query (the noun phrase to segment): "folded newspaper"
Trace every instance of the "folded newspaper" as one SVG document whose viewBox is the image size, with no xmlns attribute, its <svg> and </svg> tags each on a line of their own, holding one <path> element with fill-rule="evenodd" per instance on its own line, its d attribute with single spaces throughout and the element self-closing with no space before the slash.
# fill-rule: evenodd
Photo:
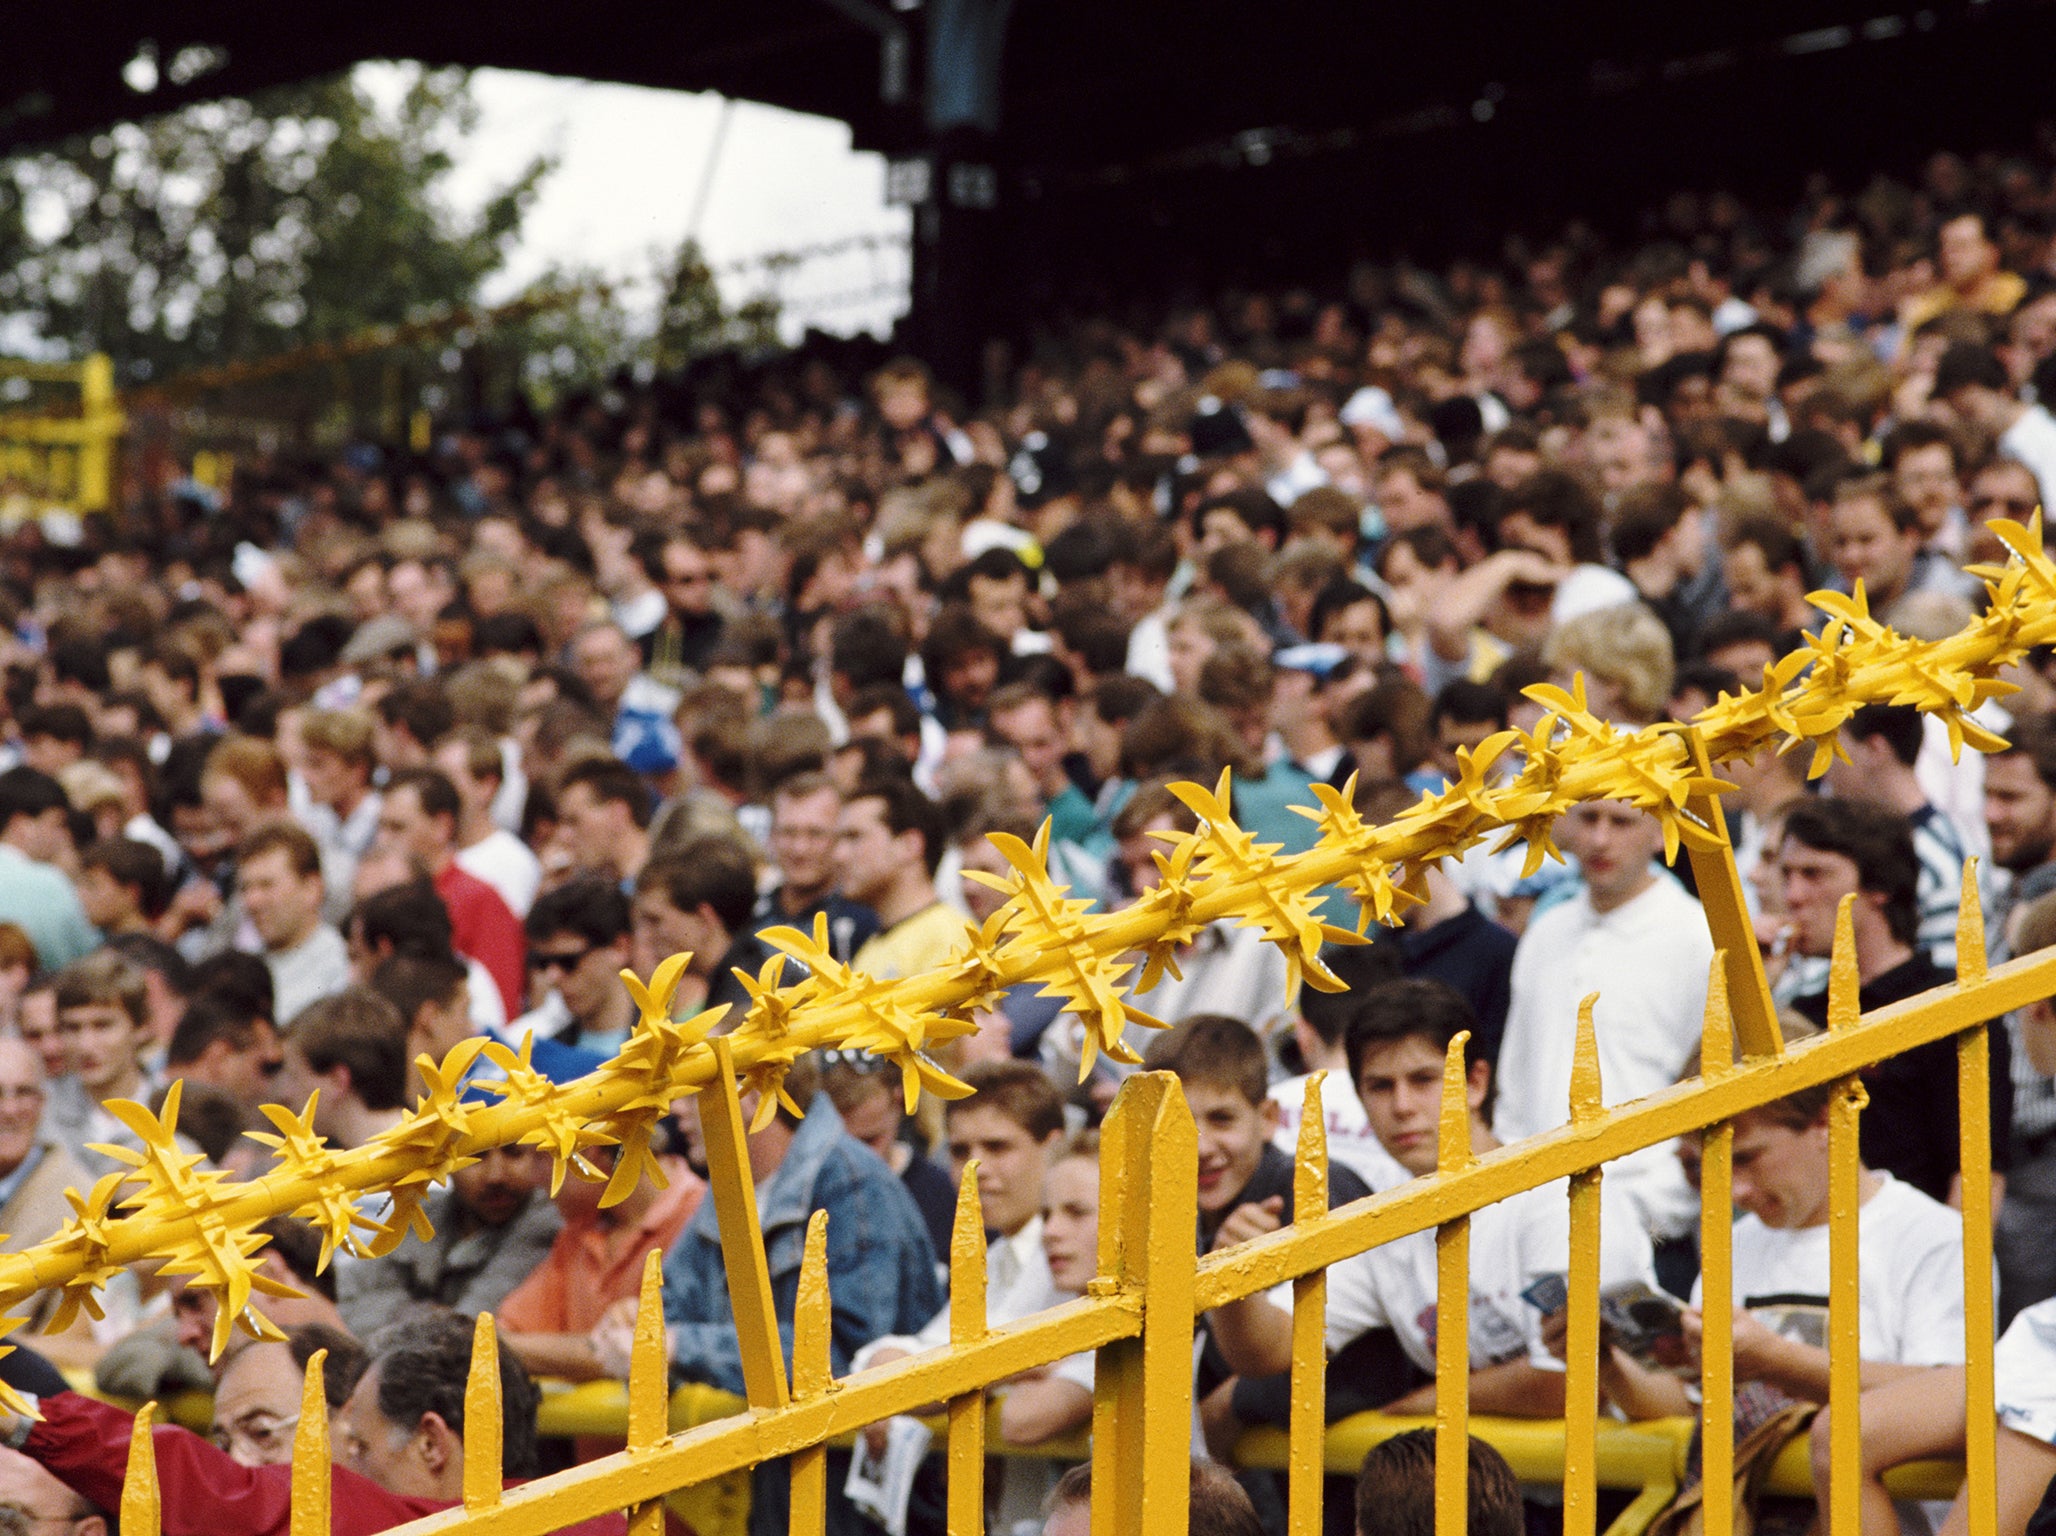
<svg viewBox="0 0 2056 1536">
<path fill-rule="evenodd" d="M 1689 1356 L 1681 1320 L 1686 1304 L 1665 1292 L 1640 1281 L 1627 1281 L 1603 1288 L 1600 1297 L 1601 1323 L 1614 1342 L 1644 1366 L 1686 1376 L 1698 1374 Z"/>
<path fill-rule="evenodd" d="M 872 1455 L 867 1436 L 859 1433 L 844 1491 L 854 1506 L 885 1529 L 889 1536 L 905 1536 L 909 1501 L 916 1472 L 932 1441 L 932 1432 L 917 1419 L 901 1415 L 887 1421 L 886 1445 L 882 1455 Z"/>
<path fill-rule="evenodd" d="M 1681 1328 L 1686 1303 L 1642 1281 L 1623 1281 L 1602 1288 L 1599 1300 L 1600 1320 L 1608 1338 L 1645 1366 L 1681 1375 L 1696 1376 Z M 1545 1314 L 1561 1311 L 1568 1301 L 1567 1276 L 1557 1273 L 1540 1276 L 1521 1293 L 1526 1300 Z"/>
</svg>

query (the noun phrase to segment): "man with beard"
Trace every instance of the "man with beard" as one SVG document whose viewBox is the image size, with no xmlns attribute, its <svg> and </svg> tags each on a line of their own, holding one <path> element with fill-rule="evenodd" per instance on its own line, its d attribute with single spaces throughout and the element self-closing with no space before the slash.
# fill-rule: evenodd
<svg viewBox="0 0 2056 1536">
<path fill-rule="evenodd" d="M 1986 759 L 1985 812 L 2000 891 L 1988 905 L 1989 944 L 1995 958 L 2013 953 L 2013 917 L 2056 884 L 2056 721 L 2041 715 L 2016 722 L 2006 748 Z M 2011 1073 L 2013 1093 L 2012 1163 L 1995 1238 L 2000 1271 L 2002 1315 L 2009 1317 L 2024 1306 L 2056 1293 L 2056 1124 L 2056 1081 L 2037 1072 L 2028 1057 L 2017 1013 L 2005 1020 L 2012 1046 Z"/>
</svg>

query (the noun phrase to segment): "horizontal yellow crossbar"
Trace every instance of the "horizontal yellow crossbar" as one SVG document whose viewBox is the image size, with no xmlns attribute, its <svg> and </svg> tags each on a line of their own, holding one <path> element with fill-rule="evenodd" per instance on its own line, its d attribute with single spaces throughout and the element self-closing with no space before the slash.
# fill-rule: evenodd
<svg viewBox="0 0 2056 1536">
<path fill-rule="evenodd" d="M 1566 1126 L 1490 1152 L 1458 1172 L 1419 1180 L 1309 1218 L 1200 1261 L 1194 1292 L 1199 1310 L 1258 1293 L 1402 1236 L 1427 1230 L 1522 1192 L 1720 1122 L 1783 1096 L 1852 1075 L 1865 1066 L 1974 1026 L 2030 1002 L 2056 993 L 2056 948 L 1995 967 L 1972 996 L 1950 985 L 1866 1015 L 1861 1025 L 1808 1039 L 1778 1057 L 1755 1061 L 1712 1079 L 1696 1079 L 1608 1110 L 1600 1120 Z"/>
<path fill-rule="evenodd" d="M 1595 1441 L 1597 1486 L 1619 1490 L 1674 1486 L 1684 1478 L 1694 1420 L 1677 1418 L 1630 1423 L 1602 1421 Z M 537 1430 L 545 1436 L 624 1438 L 627 1430 L 627 1391 L 624 1382 L 605 1381 L 582 1384 L 544 1383 Z M 1564 1421 L 1475 1416 L 1470 1431 L 1499 1451 L 1523 1483 L 1554 1486 L 1562 1481 L 1566 1447 Z M 1432 1426 L 1433 1420 L 1365 1412 L 1334 1422 L 1326 1430 L 1323 1463 L 1329 1474 L 1353 1477 L 1369 1450 L 1395 1435 Z M 688 1383 L 670 1394 L 670 1422 L 674 1433 L 735 1418 L 747 1410 L 743 1399 L 708 1386 Z M 1964 1473 L 1959 1463 L 1927 1461 L 1908 1464 L 1886 1474 L 1885 1485 L 1897 1498 L 1942 1501 L 1953 1498 Z M 1089 1456 L 1089 1442 L 1079 1435 L 1031 1446 L 1015 1446 L 1000 1439 L 997 1403 L 988 1410 L 988 1447 L 992 1454 L 1012 1458 L 1077 1462 Z M 1799 1437 L 1781 1452 L 1766 1480 L 1768 1492 L 1801 1498 L 1812 1495 L 1812 1465 L 1805 1438 Z M 1242 1467 L 1284 1470 L 1289 1446 L 1284 1431 L 1268 1427 L 1248 1430 L 1237 1444 L 1232 1461 Z M 162 1406 L 168 1420 L 202 1432 L 211 1424 L 211 1396 L 187 1391 Z M 88 1389 L 87 1372 L 67 1373 L 81 1389 Z M 133 1409 L 138 1402 L 92 1394 Z"/>
</svg>

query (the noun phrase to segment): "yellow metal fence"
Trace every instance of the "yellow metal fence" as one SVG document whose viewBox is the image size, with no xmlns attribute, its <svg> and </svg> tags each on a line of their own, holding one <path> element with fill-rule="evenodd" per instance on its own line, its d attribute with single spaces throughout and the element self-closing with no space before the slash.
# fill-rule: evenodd
<svg viewBox="0 0 2056 1536">
<path fill-rule="evenodd" d="M 1608 1536 L 1639 1536 L 1687 1480 L 1696 1419 L 1672 1417 L 1627 1423 L 1601 1420 L 1592 1449 L 1597 1487 L 1636 1495 L 1608 1527 Z M 538 1419 L 539 1433 L 548 1436 L 625 1440 L 628 1418 L 625 1383 L 597 1382 L 576 1385 L 544 1383 Z M 1499 1449 L 1521 1481 L 1540 1486 L 1561 1483 L 1566 1459 L 1565 1422 L 1473 1415 L 1469 1432 Z M 1365 1412 L 1331 1423 L 1324 1437 L 1323 1465 L 1328 1475 L 1355 1475 L 1369 1449 L 1394 1435 L 1434 1425 L 1434 1419 Z M 735 1473 L 668 1500 L 700 1536 L 745 1536 L 749 1508 L 748 1482 Z M 1888 1472 L 1884 1483 L 1895 1498 L 1946 1502 L 1958 1492 L 1964 1469 L 1959 1461 L 1917 1461 Z M 670 1393 L 668 1425 L 673 1434 L 745 1412 L 747 1401 L 714 1387 L 686 1383 Z M 1090 1457 L 1090 1437 L 1082 1433 L 1028 1446 L 1007 1443 L 1000 1435 L 997 1404 L 988 1411 L 988 1450 L 1001 1458 L 1077 1463 Z M 1281 1429 L 1261 1427 L 1245 1430 L 1231 1458 L 1239 1467 L 1283 1471 L 1289 1467 L 1290 1437 Z M 1765 1489 L 1778 1496 L 1803 1497 L 1813 1494 L 1813 1470 L 1804 1437 L 1794 1441 L 1771 1467 Z M 162 1419 L 204 1433 L 211 1425 L 212 1398 L 203 1392 L 187 1392 L 159 1406 Z M 91 1396 L 90 1372 L 67 1372 Z M 925 1420 L 938 1433 L 946 1429 L 946 1419 Z M 142 1405 L 132 1400 L 109 1399 L 133 1411 Z"/>
<path fill-rule="evenodd" d="M 0 509 L 10 520 L 59 508 L 79 512 L 105 511 L 113 500 L 116 446 L 126 424 L 116 396 L 112 363 L 105 355 L 95 354 L 76 364 L 46 364 L 0 359 L 0 383 L 18 381 L 30 387 L 53 387 L 65 397 L 54 409 L 0 413 Z"/>
<path fill-rule="evenodd" d="M 785 983 L 782 954 L 755 979 L 743 1019 L 669 1017 L 682 956 L 631 986 L 641 1017 L 621 1055 L 576 1084 L 550 1085 L 510 1051 L 472 1041 L 424 1070 L 430 1094 L 395 1127 L 355 1152 L 323 1145 L 307 1112 L 271 1108 L 279 1167 L 241 1185 L 199 1168 L 171 1142 L 175 1094 L 159 1120 L 137 1105 L 114 1106 L 147 1143 L 134 1168 L 73 1196 L 78 1216 L 50 1242 L 0 1260 L 0 1302 L 56 1285 L 74 1308 L 117 1266 L 155 1257 L 220 1296 L 217 1348 L 233 1326 L 272 1332 L 251 1300 L 257 1221 L 289 1211 L 321 1225 L 330 1244 L 378 1254 L 424 1224 L 419 1202 L 432 1183 L 489 1146 L 523 1140 L 550 1150 L 559 1176 L 597 1177 L 579 1155 L 590 1145 L 621 1145 L 611 1196 L 645 1175 L 652 1122 L 676 1096 L 697 1097 L 747 1391 L 743 1412 L 673 1433 L 655 1257 L 645 1271 L 621 1452 L 503 1492 L 490 1350 L 479 1350 L 462 1507 L 412 1524 L 408 1532 L 542 1532 L 625 1508 L 635 1533 L 655 1533 L 665 1496 L 780 1457 L 792 1457 L 794 1533 L 822 1531 L 828 1444 L 878 1420 L 942 1401 L 952 1536 L 982 1530 L 989 1394 L 1014 1375 L 1089 1349 L 1097 1354 L 1091 1445 L 1094 1529 L 1176 1531 L 1186 1526 L 1194 1321 L 1208 1309 L 1291 1282 L 1294 1300 L 1291 1418 L 1282 1442 L 1293 1536 L 1319 1530 L 1322 1474 L 1337 1452 L 1325 1423 L 1322 1345 L 1326 1266 L 1411 1233 L 1436 1232 L 1440 1267 L 1436 1414 L 1439 1530 L 1460 1529 L 1465 1513 L 1469 1216 L 1509 1195 L 1567 1179 L 1572 1231 L 1567 1406 L 1559 1437 L 1567 1536 L 1591 1536 L 1608 1455 L 1677 1431 L 1598 1422 L 1598 1196 L 1606 1165 L 1628 1153 L 1702 1131 L 1706 1525 L 1732 1525 L 1731 1126 L 1735 1116 L 1808 1087 L 1836 1083 L 1829 1128 L 1832 1179 L 1830 1332 L 1833 1536 L 1858 1530 L 1857 1149 L 1862 1067 L 1946 1036 L 1959 1042 L 1971 1530 L 1994 1526 L 1987 1020 L 2056 991 L 2056 951 L 1988 969 L 1974 883 L 1967 878 L 1956 983 L 1862 1018 L 1846 907 L 1832 958 L 1828 1032 L 1789 1049 L 1780 1038 L 1717 799 L 1717 764 L 1767 748 L 1809 746 L 1817 772 L 1835 753 L 1837 728 L 1865 702 L 1915 703 L 1976 748 L 1998 743 L 1968 717 L 2031 646 L 2056 641 L 2056 573 L 2035 527 L 2000 525 L 2015 558 L 1987 572 L 1987 611 L 1948 641 L 1910 642 L 1871 620 L 1861 598 L 1816 597 L 1833 615 L 1820 636 L 1767 671 L 1763 689 L 1717 702 L 1689 726 L 1623 732 L 1589 714 L 1580 695 L 1536 689 L 1550 715 L 1526 738 L 1509 732 L 1464 755 L 1458 780 L 1383 828 L 1364 825 L 1341 796 L 1323 794 L 1315 849 L 1283 858 L 1234 824 L 1227 788 L 1180 787 L 1202 822 L 1162 854 L 1163 885 L 1125 912 L 1095 915 L 1050 882 L 1040 848 L 999 839 L 1013 867 L 1005 905 L 936 973 L 884 983 L 837 964 L 820 934 L 774 937 L 809 973 Z M 1588 1001 L 1580 1022 L 1567 1125 L 1478 1157 L 1470 1151 L 1460 1043 L 1448 1057 L 1439 1172 L 1329 1212 L 1321 1115 L 1302 1120 L 1293 1225 L 1230 1250 L 1195 1258 L 1196 1137 L 1181 1091 L 1164 1073 L 1130 1077 L 1102 1130 L 1099 1275 L 1080 1298 L 997 1329 L 985 1326 L 983 1221 L 967 1180 L 950 1254 L 952 1339 L 946 1347 L 836 1380 L 830 1371 L 825 1212 L 810 1225 L 787 1373 L 746 1155 L 746 1097 L 768 1118 L 790 1062 L 822 1045 L 869 1050 L 901 1067 L 909 1094 L 964 1091 L 925 1056 L 928 1043 L 968 1031 L 970 1011 L 1015 983 L 1038 981 L 1079 1012 L 1097 1049 L 1131 1061 L 1124 1025 L 1150 1021 L 1130 999 L 1208 921 L 1257 925 L 1314 987 L 1337 985 L 1318 963 L 1321 944 L 1345 934 L 1321 922 L 1316 891 L 1339 884 L 1382 921 L 1416 898 L 1422 868 L 1499 832 L 1543 858 L 1555 816 L 1582 799 L 1624 799 L 1650 812 L 1691 859 L 1715 945 L 1699 1079 L 1604 1109 Z M 297 1432 L 295 1529 L 326 1529 L 326 1423 L 315 1382 Z M 462 1101 L 457 1079 L 482 1050 L 508 1071 L 491 1107 Z M 129 1536 L 155 1530 L 149 1456 L 131 1453 Z M 390 1189 L 395 1212 L 383 1227 L 365 1222 L 351 1197 Z M 1497 782 L 1493 764 L 1518 747 L 1519 773 Z"/>
<path fill-rule="evenodd" d="M 1327 1212 L 1321 1115 L 1304 1116 L 1293 1225 L 1229 1251 L 1194 1259 L 1196 1136 L 1181 1091 L 1165 1073 L 1130 1078 L 1103 1134 L 1100 1276 L 1082 1298 L 999 1329 L 984 1327 L 983 1232 L 974 1184 L 966 1183 L 951 1252 L 952 1338 L 948 1347 L 837 1380 L 830 1374 L 825 1212 L 810 1226 L 790 1377 L 781 1358 L 746 1171 L 743 1113 L 731 1077 L 701 1090 L 717 1199 L 750 1392 L 741 1410 L 671 1433 L 674 1413 L 692 1420 L 735 1403 L 701 1391 L 673 1396 L 668 1385 L 656 1256 L 650 1258 L 626 1403 L 626 1450 L 502 1492 L 496 1443 L 468 1444 L 465 1508 L 408 1525 L 410 1532 L 547 1532 L 613 1508 L 652 1511 L 665 1496 L 784 1455 L 793 1457 L 793 1531 L 822 1530 L 826 1447 L 868 1424 L 943 1399 L 951 1532 L 982 1530 L 985 1456 L 996 1448 L 986 1393 L 1016 1374 L 1089 1348 L 1099 1351 L 1092 1434 L 1095 1530 L 1183 1528 L 1192 1405 L 1191 1338 L 1198 1313 L 1293 1281 L 1297 1329 L 1290 1429 L 1250 1435 L 1241 1460 L 1286 1469 L 1291 1530 L 1318 1531 L 1323 1475 L 1350 1469 L 1371 1442 L 1407 1424 L 1370 1415 L 1330 1430 L 1323 1415 L 1322 1270 L 1330 1263 L 1413 1233 L 1436 1230 L 1441 1256 L 1437 1436 L 1466 1434 L 1468 1217 L 1513 1193 L 1568 1178 L 1572 1226 L 1571 1337 L 1567 1415 L 1561 1423 L 1490 1427 L 1529 1477 L 1561 1471 L 1570 1536 L 1592 1536 L 1600 1487 L 1633 1487 L 1645 1493 L 1614 1529 L 1638 1531 L 1676 1487 L 1690 1425 L 1598 1423 L 1598 1179 L 1609 1161 L 1691 1131 L 1704 1131 L 1706 1395 L 1700 1426 L 1709 1529 L 1728 1529 L 1733 1438 L 1729 1388 L 1728 1123 L 1739 1113 L 1810 1086 L 1841 1083 L 1829 1129 L 1836 1180 L 1830 1322 L 1837 1475 L 1853 1470 L 1857 1429 L 1855 1187 L 1860 1067 L 1934 1039 L 1958 1037 L 1964 1119 L 1966 1330 L 1971 1426 L 1990 1425 L 1991 1272 L 1985 1103 L 1984 1017 L 2056 991 L 2056 952 L 1984 970 L 1973 894 L 1957 983 L 1858 1020 L 1852 950 L 1845 932 L 1837 957 L 1833 1028 L 1790 1049 L 1725 1065 L 1729 1013 L 1717 964 L 1707 1012 L 1708 1075 L 1614 1110 L 1600 1110 L 1589 1008 L 1580 1035 L 1574 1119 L 1560 1130 L 1471 1158 L 1459 1043 L 1448 1062 L 1442 1172 Z M 589 1388 L 583 1414 L 568 1402 L 549 1415 L 554 1429 L 622 1427 L 618 1399 Z M 1466 1460 L 1438 1456 L 1439 1505 L 1461 1525 Z M 299 1425 L 305 1467 L 326 1469 L 326 1417 L 312 1412 Z M 1990 1497 L 1990 1428 L 1965 1458 L 1973 1500 Z M 1854 1486 L 1830 1491 L 1831 1530 L 1856 1530 Z M 1947 1473 L 1912 1470 L 1902 1490 L 1947 1496 Z M 1795 1450 L 1775 1486 L 1803 1492 L 1809 1483 Z"/>
</svg>

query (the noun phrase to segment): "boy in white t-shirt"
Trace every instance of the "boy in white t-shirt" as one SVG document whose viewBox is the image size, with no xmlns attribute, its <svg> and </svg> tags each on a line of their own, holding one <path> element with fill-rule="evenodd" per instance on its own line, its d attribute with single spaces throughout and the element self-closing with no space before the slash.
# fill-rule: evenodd
<svg viewBox="0 0 2056 1536">
<path fill-rule="evenodd" d="M 1568 1266 L 1568 1206 L 1564 1184 L 1519 1193 L 1472 1216 L 1469 1310 L 1472 1412 L 1531 1417 L 1560 1417 L 1565 1403 L 1562 1370 L 1541 1341 L 1543 1314 L 1522 1295 L 1539 1280 L 1564 1274 Z M 1411 979 L 1383 985 L 1360 999 L 1344 1041 L 1362 1106 L 1384 1149 L 1412 1177 L 1436 1168 L 1444 1060 L 1449 1043 L 1476 1022 L 1464 997 L 1438 981 Z M 1438 1289 L 1435 1233 L 1425 1230 L 1338 1263 L 1328 1270 L 1327 1348 L 1331 1357 L 1368 1329 L 1390 1326 L 1408 1357 L 1424 1372 L 1434 1371 Z M 1286 1369 L 1291 1355 L 1288 1291 L 1245 1303 L 1238 1337 L 1247 1357 L 1233 1363 L 1250 1374 Z M 1603 1197 L 1601 1281 L 1652 1280 L 1650 1242 L 1626 1205 Z M 1489 1125 L 1490 1063 L 1471 1059 L 1467 1079 L 1472 1150 L 1479 1154 L 1500 1146 Z M 1435 1396 L 1432 1382 L 1385 1406 L 1392 1413 L 1431 1413 Z"/>
<path fill-rule="evenodd" d="M 1733 1200 L 1744 1213 L 1733 1228 L 1734 1374 L 1736 1384 L 1761 1383 L 1766 1401 L 1828 1402 L 1830 1357 L 1825 1347 L 1829 1285 L 1828 1104 L 1839 1086 L 1830 1082 L 1742 1114 L 1733 1122 Z M 1887 1469 L 1935 1452 L 1933 1417 L 1900 1409 L 1910 1396 L 1944 1385 L 1964 1355 L 1962 1242 L 1959 1214 L 1890 1175 L 1865 1169 L 1860 1174 L 1859 1244 L 1863 1530 L 1871 1536 L 1899 1530 L 1898 1517 L 1880 1479 Z M 1601 1392 L 1632 1419 L 1692 1413 L 1697 1407 L 1679 1378 L 1641 1365 L 1610 1341 L 1601 1359 Z M 1827 1490 L 1830 1415 L 1823 1408 L 1812 1427 L 1815 1489 Z M 1695 1359 L 1701 1334 L 1698 1285 L 1683 1325 Z"/>
</svg>

